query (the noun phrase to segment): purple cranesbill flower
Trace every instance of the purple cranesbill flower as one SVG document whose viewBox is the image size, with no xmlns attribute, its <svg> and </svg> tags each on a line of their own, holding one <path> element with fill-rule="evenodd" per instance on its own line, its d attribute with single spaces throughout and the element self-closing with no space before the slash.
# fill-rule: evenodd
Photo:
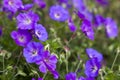
<svg viewBox="0 0 120 80">
<path fill-rule="evenodd" d="M 33 0 L 33 2 L 39 6 L 41 8 L 45 8 L 46 6 L 46 2 L 43 0 Z"/>
<path fill-rule="evenodd" d="M 91 21 L 85 20 L 84 19 L 81 25 L 81 29 L 84 34 L 91 40 L 94 40 L 94 32 L 90 22 Z"/>
<path fill-rule="evenodd" d="M 74 21 L 73 23 L 71 16 L 68 20 L 68 25 L 71 32 L 75 32 L 77 28 L 76 27 L 74 24 Z"/>
<path fill-rule="evenodd" d="M 43 58 L 37 61 L 36 60 L 36 64 L 40 65 L 39 66 L 39 70 L 44 73 L 46 73 L 48 69 L 50 71 L 54 71 L 56 68 L 57 59 L 55 55 L 52 54 L 52 56 L 49 51 L 44 51 L 42 57 Z"/>
<path fill-rule="evenodd" d="M 84 20 L 85 19 L 85 15 L 83 14 L 79 11 L 74 11 L 77 16 L 81 19 Z"/>
<path fill-rule="evenodd" d="M 43 79 L 39 77 L 37 80 L 41 80 L 43 80 Z M 35 78 L 32 78 L 32 80 L 36 80 Z"/>
<path fill-rule="evenodd" d="M 2 7 L 2 11 L 5 12 L 8 18 L 8 19 L 12 20 L 12 19 L 15 14 L 15 12 L 11 12 L 11 11 L 4 7 Z"/>
<path fill-rule="evenodd" d="M 98 62 L 97 58 L 93 58 L 89 60 L 88 60 L 85 65 L 85 71 L 84 71 L 88 78 L 89 77 L 94 77 L 98 76 L 99 69 L 101 68 L 100 62 Z"/>
<path fill-rule="evenodd" d="M 69 1 L 67 0 L 58 0 L 58 2 L 63 3 L 67 3 Z"/>
<path fill-rule="evenodd" d="M 48 37 L 48 34 L 45 28 L 46 27 L 44 27 L 40 24 L 36 24 L 35 27 L 35 34 L 38 38 L 38 39 L 42 41 L 46 41 Z"/>
<path fill-rule="evenodd" d="M 81 76 L 77 79 L 80 80 L 86 80 L 85 77 Z"/>
<path fill-rule="evenodd" d="M 54 79 L 58 79 L 59 77 L 59 73 L 58 72 L 54 70 L 55 71 L 49 71 L 54 75 Z"/>
<path fill-rule="evenodd" d="M 84 2 L 84 0 L 72 0 L 73 2 L 74 7 L 81 12 L 82 11 L 86 10 L 86 6 Z"/>
<path fill-rule="evenodd" d="M 17 19 L 18 28 L 21 29 L 34 29 L 35 25 L 35 22 L 36 24 L 39 20 L 39 16 L 32 11 L 30 11 L 26 13 L 21 13 L 17 16 L 16 20 Z"/>
<path fill-rule="evenodd" d="M 23 53 L 24 57 L 25 57 L 27 62 L 29 63 L 33 63 L 40 59 L 41 59 L 44 47 L 41 43 L 37 42 L 29 42 L 25 48 L 24 47 Z"/>
<path fill-rule="evenodd" d="M 65 8 L 71 8 L 72 6 L 72 0 L 57 0 L 59 4 L 63 6 Z"/>
<path fill-rule="evenodd" d="M 107 0 L 97 0 L 95 1 L 101 5 L 106 6 L 104 5 L 108 5 L 109 1 Z"/>
<path fill-rule="evenodd" d="M 102 54 L 95 50 L 96 49 L 91 48 L 87 48 L 86 51 L 86 52 L 90 59 L 91 58 L 97 58 L 98 60 L 98 62 L 100 62 L 104 59 L 103 58 Z"/>
<path fill-rule="evenodd" d="M 104 17 L 98 14 L 96 16 L 95 14 L 95 19 L 94 24 L 95 22 L 95 27 L 98 27 L 102 25 L 105 21 Z"/>
<path fill-rule="evenodd" d="M 95 80 L 95 78 L 93 77 L 88 77 L 84 80 Z"/>
<path fill-rule="evenodd" d="M 116 23 L 113 19 L 108 17 L 108 18 L 105 19 L 105 27 L 107 35 L 109 38 L 114 38 L 118 36 L 118 28 Z"/>
<path fill-rule="evenodd" d="M 19 8 L 19 10 L 27 11 L 31 9 L 33 6 L 33 4 L 27 4 Z"/>
<path fill-rule="evenodd" d="M 2 34 L 2 28 L 0 28 L 0 37 Z"/>
<path fill-rule="evenodd" d="M 23 6 L 23 5 L 21 0 L 3 0 L 3 7 L 7 8 L 8 10 L 15 13 L 18 9 L 19 8 Z"/>
<path fill-rule="evenodd" d="M 20 30 L 11 32 L 11 37 L 13 38 L 17 45 L 25 47 L 32 39 L 32 35 L 30 34 L 31 33 L 26 30 L 22 30 L 18 29 Z"/>
<path fill-rule="evenodd" d="M 93 14 L 88 10 L 86 5 L 85 4 L 84 0 L 73 0 L 73 4 L 75 8 L 76 8 L 78 12 L 75 13 L 80 17 L 78 18 L 85 19 L 86 19 L 92 22 L 93 16 Z"/>
<path fill-rule="evenodd" d="M 65 79 L 68 80 L 76 80 L 77 78 L 77 77 L 76 73 L 72 72 L 71 72 L 67 74 L 66 73 Z"/>
<path fill-rule="evenodd" d="M 69 18 L 69 14 L 68 10 L 67 10 L 61 6 L 59 5 L 54 5 L 50 7 L 50 10 L 49 15 L 51 19 L 58 21 L 65 21 Z"/>
<path fill-rule="evenodd" d="M 88 77 L 86 78 L 82 76 L 81 77 L 80 76 L 78 80 L 96 80 L 92 77 Z"/>
</svg>

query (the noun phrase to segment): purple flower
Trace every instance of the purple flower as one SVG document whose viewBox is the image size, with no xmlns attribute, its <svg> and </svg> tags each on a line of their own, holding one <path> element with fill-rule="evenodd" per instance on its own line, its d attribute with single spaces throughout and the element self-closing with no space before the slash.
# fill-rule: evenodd
<svg viewBox="0 0 120 80">
<path fill-rule="evenodd" d="M 96 0 L 96 2 L 97 2 L 101 5 L 106 6 L 104 5 L 108 5 L 108 0 Z"/>
<path fill-rule="evenodd" d="M 67 80 L 76 80 L 77 78 L 76 73 L 71 72 L 69 73 L 65 76 L 65 79 Z"/>
<path fill-rule="evenodd" d="M 40 59 L 41 59 L 44 47 L 41 43 L 37 42 L 29 42 L 25 48 L 24 47 L 23 53 L 24 57 L 25 57 L 27 62 L 29 63 L 33 63 Z"/>
<path fill-rule="evenodd" d="M 46 41 L 48 37 L 48 34 L 45 28 L 40 24 L 36 24 L 35 27 L 35 33 L 39 40 L 44 41 Z"/>
<path fill-rule="evenodd" d="M 87 77 L 86 80 L 95 80 L 94 77 Z"/>
<path fill-rule="evenodd" d="M 109 38 L 114 38 L 118 36 L 118 28 L 116 22 L 112 19 L 108 17 L 107 19 L 106 17 L 105 23 L 105 27 L 107 35 Z"/>
<path fill-rule="evenodd" d="M 39 77 L 38 80 L 43 80 L 43 79 Z M 32 80 L 37 80 L 34 78 L 32 78 Z"/>
<path fill-rule="evenodd" d="M 96 15 L 95 16 L 95 26 L 98 27 L 102 25 L 105 21 L 104 17 L 98 14 Z"/>
<path fill-rule="evenodd" d="M 18 28 L 21 29 L 33 29 L 35 27 L 35 23 L 38 22 L 39 18 L 39 16 L 32 11 L 30 11 L 26 13 L 20 13 L 17 17 Z"/>
<path fill-rule="evenodd" d="M 96 80 L 92 77 L 88 77 L 86 78 L 82 76 L 77 80 Z"/>
<path fill-rule="evenodd" d="M 25 11 L 30 10 L 33 6 L 33 4 L 27 4 L 19 8 L 19 10 L 24 10 Z"/>
<path fill-rule="evenodd" d="M 85 19 L 85 15 L 80 12 L 81 11 L 74 11 L 80 19 L 84 20 Z"/>
<path fill-rule="evenodd" d="M 2 28 L 0 28 L 0 37 L 2 34 Z"/>
<path fill-rule="evenodd" d="M 85 19 L 86 19 L 92 22 L 93 16 L 93 14 L 88 10 L 86 5 L 85 4 L 84 0 L 73 0 L 73 4 L 75 8 L 76 8 L 78 12 L 75 13 L 80 17 L 78 18 Z"/>
<path fill-rule="evenodd" d="M 82 76 L 80 77 L 79 78 L 78 80 L 87 80 Z"/>
<path fill-rule="evenodd" d="M 94 32 L 92 27 L 90 21 L 86 20 L 84 20 L 81 25 L 81 29 L 84 34 L 91 40 L 94 40 Z"/>
<path fill-rule="evenodd" d="M 67 0 L 58 0 L 58 2 L 63 3 L 67 3 L 69 1 Z"/>
<path fill-rule="evenodd" d="M 44 51 L 43 56 L 42 54 L 42 59 L 41 59 L 37 61 L 36 60 L 36 64 L 40 65 L 39 68 L 40 71 L 44 73 L 46 73 L 48 71 L 46 70 L 53 71 L 57 68 L 56 67 L 57 59 L 55 55 L 51 55 L 49 51 Z"/>
<path fill-rule="evenodd" d="M 58 21 L 66 21 L 69 17 L 69 12 L 61 6 L 57 5 L 53 5 L 55 6 L 50 7 L 50 10 L 49 15 L 51 19 Z"/>
<path fill-rule="evenodd" d="M 25 47 L 32 39 L 32 35 L 26 30 L 20 30 L 16 31 L 13 31 L 11 34 L 12 39 L 13 38 L 17 45 Z"/>
<path fill-rule="evenodd" d="M 85 71 L 84 71 L 88 78 L 89 77 L 96 77 L 98 74 L 100 67 L 101 67 L 100 62 L 98 62 L 97 58 L 93 58 L 89 60 L 88 60 L 85 65 Z"/>
<path fill-rule="evenodd" d="M 95 50 L 96 49 L 91 48 L 87 48 L 86 51 L 86 52 L 90 59 L 95 58 L 99 59 L 98 60 L 98 62 L 101 62 L 103 58 L 102 54 Z"/>
<path fill-rule="evenodd" d="M 43 0 L 33 0 L 33 2 L 39 6 L 41 8 L 45 8 L 46 6 L 46 2 Z"/>
<path fill-rule="evenodd" d="M 22 1 L 20 0 L 3 0 L 3 7 L 7 8 L 8 10 L 12 12 L 16 12 L 19 8 L 23 6 L 22 3 Z"/>
<path fill-rule="evenodd" d="M 72 6 L 72 0 L 58 0 L 58 3 L 64 7 L 65 8 L 71 8 Z"/>
<path fill-rule="evenodd" d="M 76 27 L 73 22 L 71 16 L 68 20 L 68 25 L 71 32 L 75 32 L 77 28 Z"/>
<path fill-rule="evenodd" d="M 85 6 L 84 0 L 73 0 L 73 4 L 75 8 L 81 12 L 82 11 L 86 10 L 86 4 Z"/>
<path fill-rule="evenodd" d="M 59 77 L 59 73 L 58 72 L 54 70 L 55 71 L 49 71 L 54 75 L 54 79 L 58 79 Z"/>
<path fill-rule="evenodd" d="M 42 78 L 38 78 L 38 80 L 44 80 Z"/>
</svg>

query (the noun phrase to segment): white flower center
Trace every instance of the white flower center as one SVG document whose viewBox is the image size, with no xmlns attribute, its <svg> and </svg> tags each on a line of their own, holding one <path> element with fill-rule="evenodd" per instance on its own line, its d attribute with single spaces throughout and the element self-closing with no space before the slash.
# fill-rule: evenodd
<svg viewBox="0 0 120 80">
<path fill-rule="evenodd" d="M 30 20 L 29 18 L 25 20 L 25 24 L 30 24 L 31 22 L 31 18 Z"/>
<path fill-rule="evenodd" d="M 37 30 L 36 33 L 37 36 L 40 37 L 41 37 L 41 32 Z"/>
<path fill-rule="evenodd" d="M 24 36 L 20 36 L 19 39 L 20 42 L 24 42 L 25 41 L 25 37 Z"/>
<path fill-rule="evenodd" d="M 9 5 L 13 5 L 15 3 L 11 0 L 9 0 L 8 3 Z"/>
<path fill-rule="evenodd" d="M 60 14 L 59 13 L 55 13 L 54 17 L 55 15 L 55 18 L 60 18 Z"/>
<path fill-rule="evenodd" d="M 105 26 L 107 27 L 107 32 L 110 33 L 111 32 L 111 28 L 110 25 Z"/>
<path fill-rule="evenodd" d="M 35 56 L 39 53 L 38 52 L 37 50 L 33 50 L 32 53 L 33 56 Z"/>
<path fill-rule="evenodd" d="M 98 69 L 97 66 L 95 66 L 91 68 L 93 73 L 95 73 L 97 70 Z"/>
</svg>

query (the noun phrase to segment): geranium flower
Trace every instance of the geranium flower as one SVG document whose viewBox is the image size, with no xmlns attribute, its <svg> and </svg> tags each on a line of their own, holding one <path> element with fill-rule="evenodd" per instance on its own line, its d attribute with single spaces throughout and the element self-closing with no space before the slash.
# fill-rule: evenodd
<svg viewBox="0 0 120 80">
<path fill-rule="evenodd" d="M 55 6 L 51 6 L 50 9 L 49 15 L 51 19 L 58 21 L 66 21 L 69 17 L 69 13 L 66 9 L 59 5 L 53 5 Z"/>
<path fill-rule="evenodd" d="M 36 24 L 35 27 L 35 33 L 39 40 L 44 41 L 46 41 L 48 37 L 48 34 L 45 28 L 40 24 Z"/>
<path fill-rule="evenodd" d="M 93 58 L 89 60 L 88 60 L 85 65 L 85 71 L 84 71 L 88 78 L 89 77 L 94 77 L 98 76 L 99 69 L 101 68 L 100 62 L 98 62 L 97 58 Z"/>
<path fill-rule="evenodd" d="M 94 32 L 90 21 L 86 20 L 84 20 L 81 25 L 81 29 L 84 34 L 91 40 L 94 40 Z"/>
<path fill-rule="evenodd" d="M 33 0 L 33 2 L 39 6 L 41 8 L 45 8 L 46 6 L 46 2 L 43 0 Z"/>
<path fill-rule="evenodd" d="M 96 49 L 91 48 L 87 48 L 86 51 L 86 52 L 90 59 L 94 58 L 98 58 L 97 59 L 100 63 L 103 59 L 103 58 L 102 54 L 95 50 Z"/>
<path fill-rule="evenodd" d="M 37 80 L 41 80 L 43 80 L 43 79 L 39 77 Z M 32 80 L 36 80 L 35 78 L 32 78 Z"/>
<path fill-rule="evenodd" d="M 68 20 L 68 25 L 71 32 L 75 32 L 77 28 L 76 27 L 74 24 L 74 21 L 73 23 L 71 16 Z"/>
<path fill-rule="evenodd" d="M 25 47 L 32 39 L 32 37 L 31 33 L 26 30 L 20 30 L 20 29 L 17 31 L 12 31 L 11 34 L 12 39 L 13 38 L 17 45 Z"/>
<path fill-rule="evenodd" d="M 15 13 L 19 8 L 23 6 L 22 1 L 23 0 L 3 0 L 3 7 L 7 8 L 8 10 Z"/>
<path fill-rule="evenodd" d="M 34 28 L 35 27 L 35 23 L 37 23 L 39 19 L 39 16 L 32 11 L 30 11 L 26 13 L 21 13 L 16 17 L 19 30 L 20 29 L 29 29 L 29 30 Z"/>
<path fill-rule="evenodd" d="M 67 74 L 66 73 L 65 79 L 68 80 L 76 80 L 77 78 L 77 77 L 76 73 L 72 72 L 71 72 Z"/>
<path fill-rule="evenodd" d="M 52 56 L 49 51 L 44 51 L 43 55 L 42 53 L 42 58 L 37 61 L 36 62 L 37 65 L 39 65 L 39 70 L 43 73 L 47 73 L 47 71 L 49 71 L 55 76 L 53 77 L 57 79 L 59 75 L 58 76 L 58 72 L 55 71 L 56 67 L 57 60 L 56 56 L 52 54 Z"/>
<path fill-rule="evenodd" d="M 118 28 L 116 23 L 113 19 L 108 17 L 108 18 L 105 19 L 105 23 L 106 35 L 107 33 L 108 38 L 114 38 L 118 36 Z"/>
<path fill-rule="evenodd" d="M 29 42 L 25 48 L 24 47 L 23 53 L 24 57 L 25 57 L 27 62 L 29 63 L 33 63 L 42 58 L 42 55 L 44 47 L 41 43 L 37 42 Z"/>
</svg>

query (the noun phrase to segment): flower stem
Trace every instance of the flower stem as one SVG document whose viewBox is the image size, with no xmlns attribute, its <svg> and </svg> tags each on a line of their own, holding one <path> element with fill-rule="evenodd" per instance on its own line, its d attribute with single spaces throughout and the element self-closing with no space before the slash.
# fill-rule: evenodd
<svg viewBox="0 0 120 80">
<path fill-rule="evenodd" d="M 79 64 L 78 64 L 76 69 L 75 72 L 77 72 L 79 68 L 79 67 L 82 62 L 83 61 L 79 60 Z"/>
<path fill-rule="evenodd" d="M 47 74 L 46 72 L 45 74 L 44 74 L 42 79 L 44 80 Z"/>
<path fill-rule="evenodd" d="M 3 71 L 4 71 L 5 67 L 4 60 L 4 54 L 3 56 Z M 3 73 L 3 79 L 5 79 L 5 75 L 4 72 Z"/>
<path fill-rule="evenodd" d="M 103 74 L 103 70 L 101 68 L 100 73 L 101 80 L 104 80 Z"/>
<path fill-rule="evenodd" d="M 66 63 L 65 61 L 66 67 L 66 71 L 68 74 L 68 56 L 66 51 Z"/>
<path fill-rule="evenodd" d="M 114 60 L 112 65 L 111 70 L 112 70 L 117 59 L 120 52 L 120 47 L 118 47 L 117 50 L 117 52 Z"/>
</svg>

